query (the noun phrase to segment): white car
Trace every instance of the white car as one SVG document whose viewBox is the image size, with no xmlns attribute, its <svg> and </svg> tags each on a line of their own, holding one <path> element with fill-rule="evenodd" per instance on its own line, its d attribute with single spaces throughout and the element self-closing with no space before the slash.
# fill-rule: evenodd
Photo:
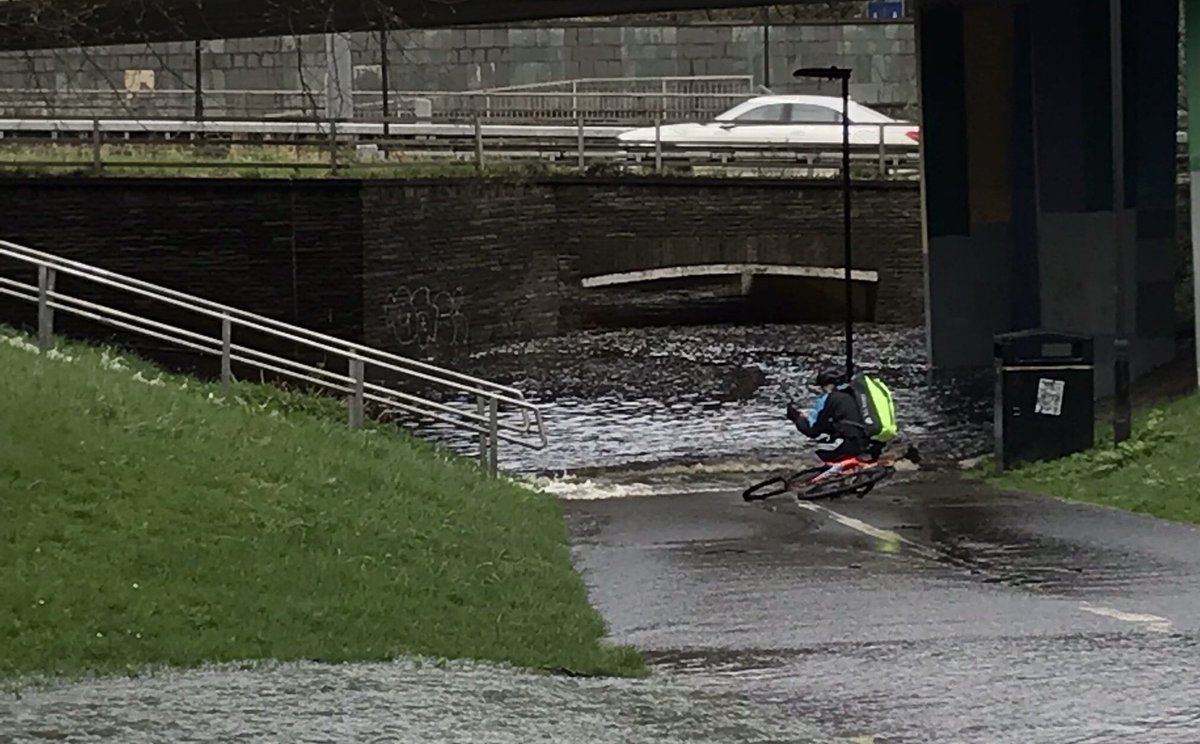
<svg viewBox="0 0 1200 744">
<path fill-rule="evenodd" d="M 818 145 L 841 146 L 843 138 L 841 97 L 796 95 L 792 96 L 766 96 L 750 99 L 724 112 L 708 123 L 683 123 L 660 126 L 661 142 L 679 145 L 731 145 L 744 146 L 797 145 Z M 883 134 L 885 147 L 917 148 L 919 141 L 919 128 L 914 124 L 894 119 L 851 100 L 848 105 L 850 124 L 850 141 L 852 145 L 879 145 L 879 136 Z M 657 133 L 653 126 L 623 132 L 616 137 L 622 143 L 632 145 L 654 145 Z"/>
</svg>

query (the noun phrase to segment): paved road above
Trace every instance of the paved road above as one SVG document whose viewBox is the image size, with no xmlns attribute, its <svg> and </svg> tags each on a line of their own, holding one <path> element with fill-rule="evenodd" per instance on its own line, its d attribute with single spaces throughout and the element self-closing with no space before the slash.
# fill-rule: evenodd
<svg viewBox="0 0 1200 744">
<path fill-rule="evenodd" d="M 833 735 L 875 735 L 875 742 L 1195 741 L 1200 737 L 1198 616 L 1200 612 L 1200 530 L 1129 514 L 1035 497 L 996 494 L 969 482 L 940 480 L 899 483 L 866 497 L 804 509 L 782 498 L 778 505 L 744 504 L 736 492 L 573 503 L 568 507 L 580 565 L 617 639 L 652 650 L 667 670 L 726 668 L 743 682 L 735 695 Z"/>
</svg>

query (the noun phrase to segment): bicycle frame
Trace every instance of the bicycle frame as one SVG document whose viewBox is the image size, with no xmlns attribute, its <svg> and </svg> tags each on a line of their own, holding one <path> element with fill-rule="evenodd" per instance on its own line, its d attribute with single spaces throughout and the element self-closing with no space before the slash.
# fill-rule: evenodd
<svg viewBox="0 0 1200 744">
<path fill-rule="evenodd" d="M 895 463 L 898 458 L 893 455 L 883 455 L 873 460 L 865 460 L 858 456 L 853 456 L 830 463 L 826 463 L 784 476 L 776 476 L 749 487 L 743 493 L 743 500 L 748 502 L 767 499 L 795 490 L 804 490 L 804 495 L 797 493 L 797 498 L 813 498 L 832 497 L 861 491 L 860 495 L 864 495 L 893 473 Z M 856 483 L 864 473 L 869 475 L 865 483 Z M 827 491 L 821 487 L 827 484 L 834 487 Z M 846 478 L 840 487 L 835 486 Z"/>
</svg>

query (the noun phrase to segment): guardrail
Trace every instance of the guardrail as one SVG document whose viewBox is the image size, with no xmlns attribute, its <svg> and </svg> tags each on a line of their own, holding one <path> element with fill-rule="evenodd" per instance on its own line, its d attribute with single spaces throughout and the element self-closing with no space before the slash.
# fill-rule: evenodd
<svg viewBox="0 0 1200 744">
<path fill-rule="evenodd" d="M 689 76 L 649 76 L 593 77 L 546 81 L 492 87 L 484 90 L 495 92 L 534 91 L 580 92 L 593 91 L 614 93 L 633 92 L 691 93 L 702 92 L 714 93 L 745 92 L 755 88 L 752 75 L 693 75 Z"/>
<path fill-rule="evenodd" d="M 494 475 L 497 470 L 497 456 L 500 440 L 539 450 L 547 444 L 540 408 L 527 401 L 519 390 L 313 331 L 5 241 L 0 241 L 0 257 L 36 269 L 37 284 L 0 274 L 0 294 L 37 304 L 38 314 L 38 342 L 42 349 L 52 349 L 56 310 L 220 359 L 222 383 L 228 388 L 234 380 L 233 363 L 281 376 L 347 397 L 349 428 L 362 428 L 367 403 L 479 434 L 481 464 Z M 212 328 L 210 332 L 199 332 L 61 292 L 56 286 L 60 276 L 70 276 L 190 314 Z M 284 357 L 238 340 L 239 331 L 286 343 L 296 349 L 339 361 L 345 372 Z M 467 399 L 457 405 L 434 400 L 399 389 L 390 379 L 404 380 Z"/>
<path fill-rule="evenodd" d="M 486 120 L 537 119 L 572 122 L 581 117 L 618 124 L 643 122 L 658 118 L 669 122 L 707 119 L 758 94 L 749 76 L 701 76 L 670 78 L 598 78 L 561 81 L 469 91 L 354 91 L 351 95 L 354 121 L 362 121 L 482 118 Z M 125 90 L 114 88 L 79 90 L 29 89 L 0 89 L 0 117 L 102 117 L 226 119 L 233 118 L 326 118 L 326 93 L 300 90 L 226 90 L 198 91 L 191 89 Z"/>
<path fill-rule="evenodd" d="M 110 168 L 172 169 L 237 167 L 242 169 L 307 170 L 327 169 L 335 174 L 363 167 L 376 168 L 407 159 L 471 162 L 482 172 L 489 161 L 544 163 L 585 173 L 597 166 L 663 174 L 667 169 L 704 168 L 730 173 L 785 169 L 810 176 L 841 173 L 841 142 L 773 145 L 673 143 L 661 140 L 628 145 L 615 137 L 630 128 L 577 121 L 573 126 L 551 123 L 485 124 L 481 118 L 469 123 L 386 123 L 301 121 L 224 121 L 97 119 L 0 119 L 0 164 L 12 167 L 85 169 L 98 174 Z M 129 144 L 182 147 L 266 146 L 295 148 L 310 155 L 291 159 L 226 162 L 198 157 L 192 161 L 175 157 L 168 162 L 112 156 L 113 146 Z M 851 160 L 857 174 L 879 178 L 914 177 L 920 172 L 917 146 L 888 144 L 887 129 L 912 129 L 908 124 L 879 124 L 872 142 L 852 145 Z M 75 145 L 88 159 L 3 159 L 3 146 L 50 144 Z"/>
</svg>

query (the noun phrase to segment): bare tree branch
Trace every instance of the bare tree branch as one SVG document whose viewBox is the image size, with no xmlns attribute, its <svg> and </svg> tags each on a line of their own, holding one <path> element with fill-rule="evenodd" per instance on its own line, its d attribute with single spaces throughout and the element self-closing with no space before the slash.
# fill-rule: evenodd
<svg viewBox="0 0 1200 744">
<path fill-rule="evenodd" d="M 0 3 L 0 50 L 12 50 L 108 44 L 357 31 L 374 31 L 384 28 L 428 28 L 560 18 L 681 11 L 702 8 L 761 8 L 761 0 L 368 0 L 305 0 L 283 3 L 272 0 L 6 0 Z M 831 3 L 821 2 L 816 5 L 834 7 Z"/>
</svg>

